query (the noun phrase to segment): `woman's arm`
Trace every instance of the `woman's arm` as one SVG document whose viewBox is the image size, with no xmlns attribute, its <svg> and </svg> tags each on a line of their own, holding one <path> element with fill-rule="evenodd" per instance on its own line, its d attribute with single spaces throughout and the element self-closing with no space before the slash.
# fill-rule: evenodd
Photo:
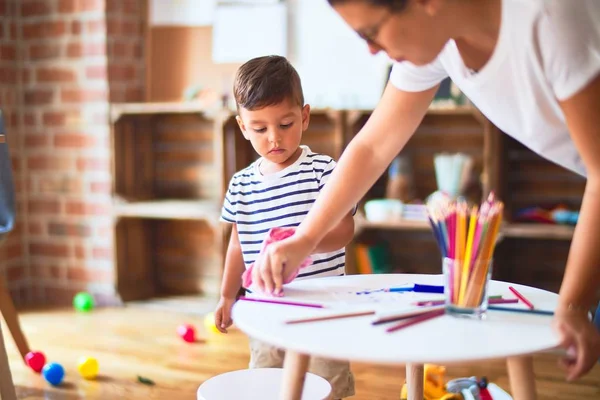
<svg viewBox="0 0 600 400">
<path fill-rule="evenodd" d="M 314 254 L 331 252 L 339 250 L 345 247 L 352 239 L 354 235 L 354 219 L 352 213 L 348 213 L 337 226 L 326 234 L 313 251 Z"/>
<path fill-rule="evenodd" d="M 569 378 L 573 379 L 587 372 L 595 363 L 600 352 L 600 336 L 587 319 L 587 311 L 593 306 L 600 287 L 600 194 L 600 76 L 597 76 L 585 89 L 561 103 L 570 133 L 586 167 L 587 173 L 587 180 L 578 223 L 575 229 L 560 293 L 560 300 L 557 319 L 566 346 L 575 346 L 577 353 L 577 361 L 569 366 Z M 577 323 L 577 317 L 584 320 Z"/>
<path fill-rule="evenodd" d="M 348 210 L 352 208 L 384 172 L 391 162 L 411 137 L 422 120 L 437 90 L 437 86 L 424 92 L 404 92 L 388 84 L 379 104 L 365 125 L 347 147 L 340 159 L 328 182 L 325 186 L 305 219 L 299 227 L 297 233 L 307 238 L 313 247 L 320 242 L 326 233 L 339 223 Z"/>
<path fill-rule="evenodd" d="M 280 293 L 284 280 L 293 274 L 305 258 L 309 256 L 329 231 L 335 227 L 377 180 L 413 134 L 423 118 L 437 90 L 437 86 L 422 92 L 403 92 L 389 83 L 379 104 L 365 125 L 344 151 L 332 174 L 309 212 L 292 237 L 270 246 L 261 260 L 260 267 L 253 270 L 253 280 L 259 289 L 276 295 Z"/>
</svg>

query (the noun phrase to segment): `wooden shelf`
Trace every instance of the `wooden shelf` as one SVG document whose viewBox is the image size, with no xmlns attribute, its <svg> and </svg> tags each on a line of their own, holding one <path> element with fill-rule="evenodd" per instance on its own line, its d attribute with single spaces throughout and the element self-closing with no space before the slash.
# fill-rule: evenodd
<svg viewBox="0 0 600 400">
<path fill-rule="evenodd" d="M 573 235 L 574 227 L 561 225 L 516 223 L 504 223 L 501 228 L 500 232 L 503 237 L 514 238 L 544 239 L 557 240 L 570 240 Z M 400 220 L 381 222 L 376 222 L 368 221 L 362 214 L 358 214 L 355 218 L 356 230 L 357 233 L 363 230 L 371 229 L 407 231 L 427 231 L 431 229 L 428 221 L 410 220 Z"/>
<path fill-rule="evenodd" d="M 162 200 L 158 201 L 136 202 L 118 202 L 114 203 L 114 214 L 118 217 L 134 217 L 154 219 L 196 220 L 203 220 L 213 225 L 218 225 L 220 213 L 220 204 L 214 201 L 176 200 Z"/>
<path fill-rule="evenodd" d="M 208 107 L 206 103 L 197 101 L 191 101 L 189 102 L 169 102 L 147 103 L 115 103 L 111 104 L 110 109 L 111 120 L 114 124 L 122 115 L 137 115 L 168 114 L 204 113 L 215 112 L 214 108 Z M 219 109 L 217 112 L 225 114 L 229 113 L 229 111 L 225 109 Z"/>
<path fill-rule="evenodd" d="M 507 223 L 501 230 L 502 234 L 506 237 L 520 238 L 543 239 L 564 240 L 568 240 L 572 239 L 574 228 L 572 226 L 529 223 Z"/>
</svg>

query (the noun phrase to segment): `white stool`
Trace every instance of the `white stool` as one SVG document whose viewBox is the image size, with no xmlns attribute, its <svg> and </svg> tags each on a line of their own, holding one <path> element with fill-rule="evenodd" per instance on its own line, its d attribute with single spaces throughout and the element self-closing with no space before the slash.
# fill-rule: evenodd
<svg viewBox="0 0 600 400">
<path fill-rule="evenodd" d="M 275 400 L 279 399 L 282 380 L 283 378 L 283 369 L 279 368 L 259 368 L 241 370 L 225 373 L 206 380 L 198 389 L 197 394 L 197 400 Z M 311 373 L 306 373 L 305 381 L 303 391 L 302 400 L 329 400 L 331 393 L 331 386 L 328 381 L 321 377 Z"/>
</svg>

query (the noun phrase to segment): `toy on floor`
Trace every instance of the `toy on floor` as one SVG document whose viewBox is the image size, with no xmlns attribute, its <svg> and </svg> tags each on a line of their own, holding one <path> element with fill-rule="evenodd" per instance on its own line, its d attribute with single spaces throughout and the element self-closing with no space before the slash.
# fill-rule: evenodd
<svg viewBox="0 0 600 400">
<path fill-rule="evenodd" d="M 91 380 L 96 378 L 98 374 L 99 368 L 98 362 L 95 358 L 91 357 L 81 357 L 78 363 L 78 371 L 83 378 Z"/>
<path fill-rule="evenodd" d="M 207 332 L 220 333 L 215 324 L 214 314 L 215 313 L 211 312 L 205 316 L 204 321 L 204 326 Z"/>
<path fill-rule="evenodd" d="M 193 343 L 196 341 L 195 334 L 195 329 L 192 325 L 186 324 L 182 325 L 181 325 L 177 328 L 177 332 L 180 337 L 185 341 L 189 343 Z"/>
<path fill-rule="evenodd" d="M 34 371 L 40 373 L 45 365 L 46 361 L 45 355 L 41 352 L 31 351 L 26 354 L 25 359 L 26 364 Z"/>
<path fill-rule="evenodd" d="M 73 305 L 76 310 L 82 312 L 87 312 L 92 310 L 94 306 L 94 298 L 89 293 L 85 292 L 81 292 L 76 294 L 73 300 Z"/>
<path fill-rule="evenodd" d="M 141 384 L 151 385 L 155 385 L 155 382 L 152 380 L 148 378 L 144 377 L 138 375 L 137 378 L 138 382 L 143 383 Z"/>
<path fill-rule="evenodd" d="M 43 366 L 42 373 L 45 380 L 52 385 L 55 386 L 59 385 L 62 381 L 65 375 L 64 368 L 60 364 L 56 363 L 50 363 Z"/>
<path fill-rule="evenodd" d="M 445 374 L 446 372 L 445 367 L 435 365 L 427 364 L 424 367 L 424 400 L 463 400 L 463 396 L 460 394 L 450 393 L 446 390 L 445 379 Z M 401 391 L 401 399 L 404 400 L 408 399 L 408 389 L 406 384 L 404 384 Z"/>
</svg>

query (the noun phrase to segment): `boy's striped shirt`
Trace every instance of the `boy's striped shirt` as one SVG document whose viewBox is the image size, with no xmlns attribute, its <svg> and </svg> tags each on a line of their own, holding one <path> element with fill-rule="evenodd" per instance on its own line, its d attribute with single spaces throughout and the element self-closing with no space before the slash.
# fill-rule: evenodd
<svg viewBox="0 0 600 400">
<path fill-rule="evenodd" d="M 255 260 L 260 252 L 262 243 L 271 228 L 278 227 L 298 226 L 308 212 L 336 165 L 335 161 L 329 156 L 314 153 L 306 146 L 301 146 L 303 152 L 294 164 L 277 173 L 264 176 L 259 171 L 260 159 L 236 174 L 231 179 L 222 210 L 221 221 L 237 224 L 237 228 L 244 261 L 247 269 Z M 311 257 L 313 261 L 312 265 L 301 270 L 296 280 L 311 277 L 336 276 L 345 274 L 345 248 L 330 253 L 314 254 Z"/>
</svg>

